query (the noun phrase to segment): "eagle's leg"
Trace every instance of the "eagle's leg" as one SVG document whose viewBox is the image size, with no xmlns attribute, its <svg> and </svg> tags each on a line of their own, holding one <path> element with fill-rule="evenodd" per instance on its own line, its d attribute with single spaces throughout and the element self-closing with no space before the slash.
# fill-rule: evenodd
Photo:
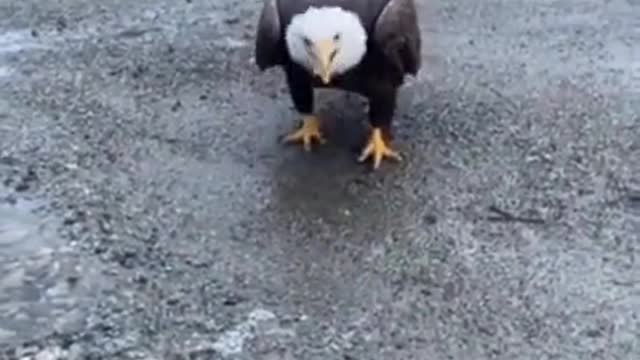
<svg viewBox="0 0 640 360">
<path fill-rule="evenodd" d="M 390 147 L 390 142 L 392 138 L 391 128 L 396 102 L 397 91 L 391 88 L 386 91 L 380 91 L 369 96 L 369 121 L 372 128 L 367 143 L 363 149 L 358 160 L 362 162 L 371 157 L 373 158 L 373 168 L 377 169 L 380 165 L 383 158 L 390 158 L 394 160 L 401 161 L 400 153 Z"/>
<path fill-rule="evenodd" d="M 297 129 L 285 135 L 283 140 L 285 143 L 298 142 L 302 142 L 305 150 L 310 152 L 312 140 L 315 140 L 322 145 L 326 141 L 321 131 L 320 120 L 313 112 L 314 102 L 314 95 L 311 80 L 307 72 L 297 67 L 292 66 L 286 69 L 286 76 L 289 89 L 295 108 L 302 116 L 302 125 Z"/>
</svg>

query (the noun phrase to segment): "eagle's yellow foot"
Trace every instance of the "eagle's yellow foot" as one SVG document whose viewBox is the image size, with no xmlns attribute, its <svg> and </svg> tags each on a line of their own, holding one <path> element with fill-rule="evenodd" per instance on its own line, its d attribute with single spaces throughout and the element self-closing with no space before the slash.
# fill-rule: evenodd
<svg viewBox="0 0 640 360">
<path fill-rule="evenodd" d="M 373 164 L 374 170 L 378 168 L 381 162 L 384 157 L 391 158 L 398 161 L 402 161 L 400 154 L 389 147 L 383 138 L 381 129 L 377 128 L 374 128 L 371 134 L 368 142 L 366 146 L 363 150 L 360 157 L 359 157 L 358 161 L 362 162 L 371 156 L 373 156 Z"/>
<path fill-rule="evenodd" d="M 303 117 L 303 125 L 298 129 L 285 136 L 283 141 L 286 143 L 297 142 L 302 141 L 305 150 L 310 152 L 311 148 L 311 144 L 314 139 L 321 144 L 325 144 L 326 140 L 320 130 L 320 122 L 318 117 L 311 115 Z"/>
</svg>

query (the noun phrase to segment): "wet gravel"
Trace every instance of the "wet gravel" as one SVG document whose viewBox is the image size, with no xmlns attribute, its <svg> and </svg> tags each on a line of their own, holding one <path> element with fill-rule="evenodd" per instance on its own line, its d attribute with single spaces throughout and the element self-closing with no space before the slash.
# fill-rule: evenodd
<svg viewBox="0 0 640 360">
<path fill-rule="evenodd" d="M 640 57 L 637 48 L 640 5 L 635 1 L 568 0 L 561 2 L 510 0 L 421 2 L 425 67 L 403 90 L 396 123 L 397 144 L 407 159 L 401 164 L 386 164 L 375 174 L 355 160 L 364 135 L 358 98 L 322 92 L 320 98 L 331 143 L 310 154 L 278 144 L 278 137 L 297 122 L 280 71 L 259 74 L 252 61 L 252 42 L 259 1 L 138 1 L 134 2 L 62 0 L 54 2 L 0 0 L 0 287 L 0 359 L 568 359 L 640 359 L 640 247 Z"/>
</svg>

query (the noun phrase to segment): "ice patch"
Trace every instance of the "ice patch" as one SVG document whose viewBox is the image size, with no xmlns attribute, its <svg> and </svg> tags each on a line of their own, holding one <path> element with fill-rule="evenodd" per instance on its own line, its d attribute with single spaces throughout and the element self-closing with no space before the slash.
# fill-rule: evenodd
<svg viewBox="0 0 640 360">
<path fill-rule="evenodd" d="M 9 76 L 12 72 L 12 71 L 9 67 L 0 65 L 0 78 Z"/>
<path fill-rule="evenodd" d="M 11 31 L 0 33 L 0 61 L 2 60 L 2 56 L 5 55 L 17 53 L 25 50 L 40 49 L 46 48 L 47 47 L 41 44 L 31 35 L 30 31 L 23 30 L 21 31 Z M 6 65 L 0 64 L 0 79 L 8 77 L 14 73 L 13 69 Z"/>
<path fill-rule="evenodd" d="M 83 328 L 87 311 L 99 298 L 100 291 L 109 288 L 111 283 L 104 275 L 102 269 L 94 259 L 80 257 L 78 251 L 68 244 L 57 231 L 62 224 L 62 218 L 47 210 L 44 201 L 20 198 L 12 189 L 0 186 L 0 343 L 5 345 L 19 343 L 27 339 L 43 337 L 54 331 L 76 331 Z M 0 166 L 0 172 L 8 170 Z"/>
<path fill-rule="evenodd" d="M 262 309 L 256 309 L 249 314 L 248 319 L 231 330 L 224 333 L 213 345 L 213 349 L 226 356 L 242 352 L 245 341 L 255 336 L 255 330 L 259 322 L 275 319 L 275 314 L 269 311 Z"/>
<path fill-rule="evenodd" d="M 44 48 L 46 47 L 35 41 L 33 37 L 30 32 L 24 30 L 20 31 L 12 31 L 0 33 L 0 55 L 10 53 L 14 53 L 19 52 L 23 50 L 32 49 Z"/>
</svg>

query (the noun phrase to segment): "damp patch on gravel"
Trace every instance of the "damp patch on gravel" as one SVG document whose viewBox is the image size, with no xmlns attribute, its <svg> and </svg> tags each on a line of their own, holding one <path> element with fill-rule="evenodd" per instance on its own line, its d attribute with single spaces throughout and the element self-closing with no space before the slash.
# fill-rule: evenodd
<svg viewBox="0 0 640 360">
<path fill-rule="evenodd" d="M 53 333 L 75 331 L 84 327 L 83 320 L 86 316 L 86 311 L 96 299 L 100 289 L 105 289 L 108 284 L 98 265 L 85 256 L 78 256 L 76 250 L 57 234 L 57 228 L 62 224 L 55 216 L 48 214 L 45 202 L 20 198 L 4 187 L 0 187 L 0 345 L 18 344 L 36 338 L 45 337 Z"/>
</svg>

